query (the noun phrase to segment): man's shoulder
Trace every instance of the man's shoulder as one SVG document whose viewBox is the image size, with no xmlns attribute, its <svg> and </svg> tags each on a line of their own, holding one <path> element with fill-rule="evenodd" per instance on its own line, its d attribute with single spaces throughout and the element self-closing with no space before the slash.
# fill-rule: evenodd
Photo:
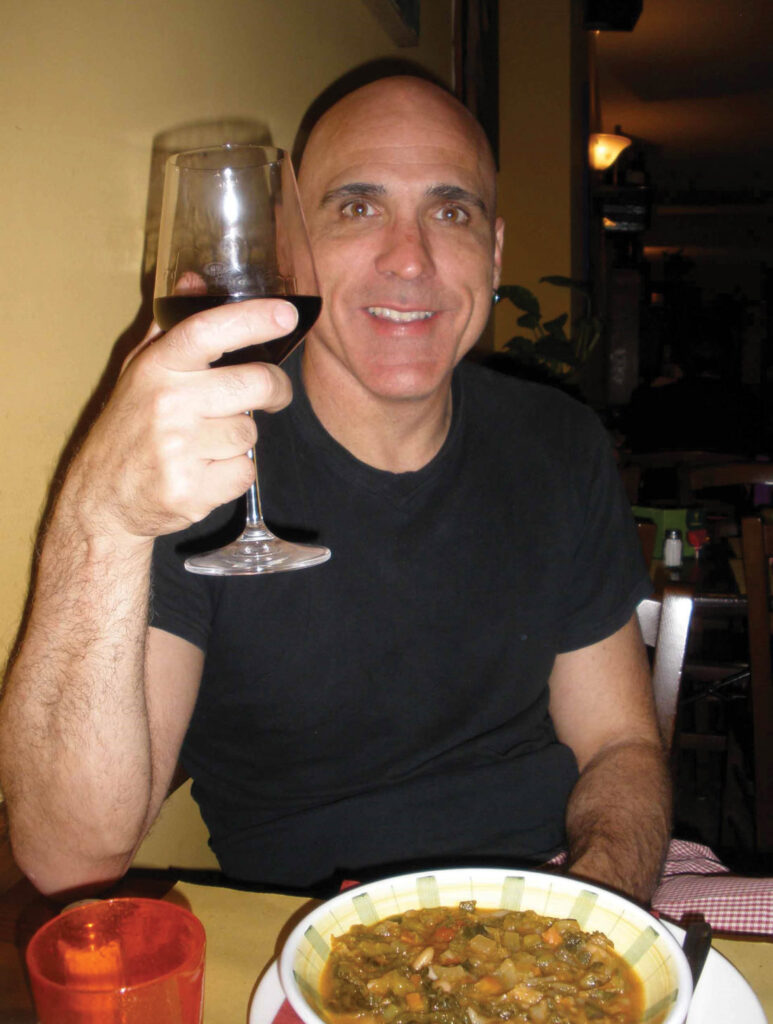
<svg viewBox="0 0 773 1024">
<path fill-rule="evenodd" d="M 555 431 L 562 434 L 576 430 L 597 431 L 601 424 L 594 411 L 580 400 L 557 386 L 528 379 L 498 368 L 498 363 L 491 366 L 481 362 L 464 361 L 459 368 L 466 405 L 472 410 L 484 412 L 487 422 L 506 419 L 525 427 L 529 425 L 539 426 L 542 432 L 549 434 Z"/>
</svg>

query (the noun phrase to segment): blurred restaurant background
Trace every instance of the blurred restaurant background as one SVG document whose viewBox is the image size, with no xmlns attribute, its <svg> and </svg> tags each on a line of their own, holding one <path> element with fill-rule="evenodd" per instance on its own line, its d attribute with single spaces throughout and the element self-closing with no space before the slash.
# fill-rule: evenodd
<svg viewBox="0 0 773 1024">
<path fill-rule="evenodd" d="M 769 869 L 772 841 L 760 839 L 758 795 L 741 538 L 743 516 L 766 517 L 771 491 L 765 480 L 715 488 L 709 501 L 688 488 L 692 468 L 728 462 L 765 464 L 770 458 L 773 290 L 773 7 L 768 0 L 319 0 L 116 0 L 75 0 L 69 5 L 32 0 L 4 8 L 0 48 L 4 156 L 0 170 L 5 215 L 0 270 L 4 338 L 0 352 L 5 430 L 0 488 L 5 567 L 0 582 L 0 645 L 10 654 L 23 613 L 36 542 L 56 476 L 101 403 L 123 358 L 148 327 L 162 160 L 169 152 L 236 136 L 290 148 L 308 106 L 331 82 L 369 60 L 414 61 L 447 83 L 480 118 L 498 155 L 500 211 L 508 223 L 501 300 L 473 358 L 563 388 L 598 411 L 608 431 L 635 513 L 660 529 L 652 573 L 659 568 L 665 512 L 681 515 L 688 571 L 677 581 L 695 587 L 708 549 L 726 552 L 737 612 L 729 617 L 696 605 L 691 655 L 725 664 L 711 676 L 685 673 L 684 731 L 720 736 L 712 749 L 688 751 L 674 767 L 680 782 L 679 824 L 686 837 L 704 839 L 745 870 Z M 149 863 L 190 856 L 197 825 L 187 807 L 168 809 L 140 855 Z M 705 544 L 690 545 L 685 534 L 690 524 L 706 531 Z M 201 864 L 212 863 L 202 836 Z"/>
</svg>

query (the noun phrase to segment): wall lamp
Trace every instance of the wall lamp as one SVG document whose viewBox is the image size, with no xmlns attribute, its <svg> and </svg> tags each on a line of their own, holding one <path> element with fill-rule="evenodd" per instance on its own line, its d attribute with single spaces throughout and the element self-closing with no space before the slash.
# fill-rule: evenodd
<svg viewBox="0 0 773 1024">
<path fill-rule="evenodd" d="M 598 133 L 592 133 L 589 137 L 589 161 L 592 168 L 598 171 L 602 171 L 612 166 L 622 151 L 632 144 L 632 139 L 617 133 L 612 134 Z"/>
</svg>

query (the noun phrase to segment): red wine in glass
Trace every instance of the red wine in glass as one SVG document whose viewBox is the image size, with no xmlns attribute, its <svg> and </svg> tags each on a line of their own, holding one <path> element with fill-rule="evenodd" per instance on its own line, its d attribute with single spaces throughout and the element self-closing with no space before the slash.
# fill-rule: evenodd
<svg viewBox="0 0 773 1024">
<path fill-rule="evenodd" d="M 164 331 L 169 330 L 188 317 L 200 312 L 223 305 L 255 298 L 280 298 L 292 304 L 298 312 L 298 324 L 292 332 L 284 336 L 259 344 L 251 345 L 226 353 L 211 365 L 215 367 L 253 362 L 266 362 L 278 365 L 285 359 L 307 334 L 318 317 L 321 307 L 321 300 L 319 296 L 241 294 L 237 296 L 223 295 L 198 295 L 184 294 L 156 298 L 153 306 L 155 320 Z"/>
</svg>

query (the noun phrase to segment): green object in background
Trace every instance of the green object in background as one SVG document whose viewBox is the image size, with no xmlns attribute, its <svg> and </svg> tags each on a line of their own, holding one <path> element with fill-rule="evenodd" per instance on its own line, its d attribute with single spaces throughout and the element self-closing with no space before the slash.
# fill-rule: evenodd
<svg viewBox="0 0 773 1024">
<path fill-rule="evenodd" d="M 633 506 L 632 510 L 635 518 L 651 520 L 656 524 L 656 533 L 653 557 L 662 560 L 665 531 L 671 529 L 679 529 L 682 539 L 682 552 L 684 558 L 695 556 L 695 551 L 687 539 L 687 530 L 703 524 L 703 514 L 701 509 L 689 508 L 670 508 L 639 506 Z"/>
<path fill-rule="evenodd" d="M 499 299 L 508 299 L 522 314 L 517 321 L 518 326 L 530 330 L 532 335 L 516 335 L 505 343 L 504 350 L 517 362 L 526 367 L 537 365 L 544 367 L 555 380 L 568 382 L 575 381 L 600 339 L 604 325 L 591 311 L 592 290 L 589 283 L 558 275 L 540 277 L 540 282 L 569 289 L 583 298 L 583 311 L 570 325 L 568 312 L 549 320 L 544 320 L 539 301 L 532 291 L 522 286 L 501 284 L 496 291 Z"/>
</svg>

